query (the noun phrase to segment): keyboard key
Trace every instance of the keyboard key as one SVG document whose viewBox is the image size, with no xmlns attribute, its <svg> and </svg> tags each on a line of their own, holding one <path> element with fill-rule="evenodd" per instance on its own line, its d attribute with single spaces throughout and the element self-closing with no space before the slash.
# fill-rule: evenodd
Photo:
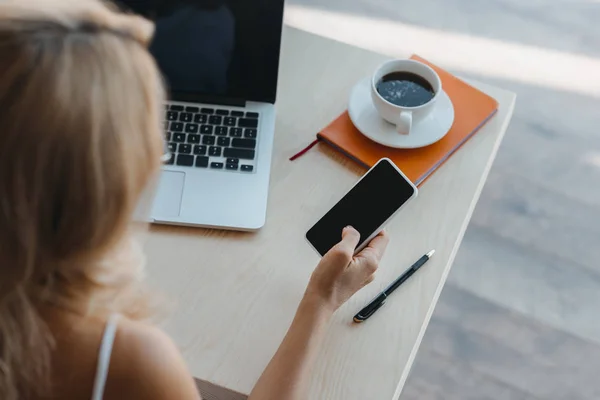
<svg viewBox="0 0 600 400">
<path fill-rule="evenodd" d="M 257 136 L 257 131 L 256 129 L 252 129 L 248 128 L 244 130 L 244 137 L 246 138 L 250 138 L 255 139 Z"/>
<path fill-rule="evenodd" d="M 189 106 L 188 105 L 185 109 L 186 112 L 194 113 L 198 113 L 200 111 L 199 107 Z"/>
<path fill-rule="evenodd" d="M 239 159 L 235 158 L 227 158 L 226 162 L 228 163 L 226 164 L 237 164 L 239 163 Z"/>
<path fill-rule="evenodd" d="M 259 117 L 259 114 L 255 112 L 247 112 L 246 115 L 246 117 L 251 118 L 255 118 L 255 119 Z"/>
<path fill-rule="evenodd" d="M 241 149 L 229 148 L 225 148 L 223 152 L 223 156 L 229 158 L 235 158 L 240 159 L 253 160 L 255 156 L 255 151 L 253 150 Z"/>
<path fill-rule="evenodd" d="M 202 143 L 205 145 L 214 145 L 216 140 L 214 136 L 203 136 L 202 139 Z"/>
<path fill-rule="evenodd" d="M 225 119 L 224 117 L 223 124 L 226 126 L 235 127 L 237 123 L 237 118 L 233 117 L 226 117 Z"/>
<path fill-rule="evenodd" d="M 226 165 L 226 169 L 229 170 L 238 170 L 238 164 L 233 164 L 227 163 Z"/>
<path fill-rule="evenodd" d="M 217 144 L 220 146 L 227 147 L 230 145 L 230 141 L 231 139 L 227 137 L 219 137 L 217 140 Z"/>
<path fill-rule="evenodd" d="M 212 125 L 221 125 L 222 123 L 222 119 L 224 119 L 220 116 L 210 116 L 209 119 L 208 123 Z"/>
<path fill-rule="evenodd" d="M 194 123 L 187 123 L 185 129 L 185 130 L 187 133 L 191 133 L 193 134 L 198 133 L 199 129 L 199 125 Z"/>
<path fill-rule="evenodd" d="M 175 111 L 184 111 L 184 107 L 180 105 L 171 105 L 170 108 L 170 110 Z"/>
<path fill-rule="evenodd" d="M 200 135 L 195 134 L 191 134 L 187 136 L 187 143 L 195 144 L 199 144 L 201 139 Z"/>
<path fill-rule="evenodd" d="M 186 138 L 186 135 L 183 133 L 175 133 L 173 136 L 173 141 L 176 142 L 181 143 L 185 142 Z"/>
<path fill-rule="evenodd" d="M 174 165 L 175 159 L 175 155 L 173 154 L 168 155 L 170 156 L 168 160 L 163 163 L 166 165 Z"/>
<path fill-rule="evenodd" d="M 253 166 L 251 165 L 242 165 L 241 167 L 241 171 L 248 172 L 252 172 L 253 170 Z"/>
<path fill-rule="evenodd" d="M 170 141 L 171 139 L 172 132 L 171 134 L 171 132 L 167 132 L 166 131 L 165 136 L 166 141 Z"/>
<path fill-rule="evenodd" d="M 209 134 L 207 135 L 213 134 L 213 127 L 209 125 L 202 125 L 200 129 L 200 132 L 203 134 Z"/>
<path fill-rule="evenodd" d="M 240 127 L 249 128 L 257 128 L 258 126 L 258 121 L 257 119 L 241 118 L 238 120 L 238 124 Z"/>
<path fill-rule="evenodd" d="M 166 121 L 164 124 L 164 129 L 165 131 L 169 130 L 170 124 L 170 122 Z"/>
<path fill-rule="evenodd" d="M 189 113 L 180 113 L 179 120 L 183 122 L 191 122 L 193 118 L 193 114 Z"/>
<path fill-rule="evenodd" d="M 170 130 L 174 132 L 183 132 L 184 128 L 184 124 L 181 122 L 172 122 L 170 128 L 171 128 Z"/>
<path fill-rule="evenodd" d="M 242 137 L 242 132 L 243 132 L 242 128 L 230 128 L 229 133 L 230 136 L 233 137 L 238 137 L 238 138 Z"/>
<path fill-rule="evenodd" d="M 214 114 L 214 109 L 208 108 L 202 108 L 201 111 L 201 113 L 206 114 Z"/>
<path fill-rule="evenodd" d="M 191 154 L 192 150 L 192 145 L 188 144 L 179 144 L 178 148 L 178 152 L 181 154 Z"/>
<path fill-rule="evenodd" d="M 228 132 L 228 128 L 227 127 L 219 126 L 215 128 L 215 135 L 220 136 L 226 136 Z"/>
<path fill-rule="evenodd" d="M 207 146 L 203 145 L 197 145 L 195 146 L 193 151 L 195 155 L 202 156 L 206 155 L 207 150 Z"/>
<path fill-rule="evenodd" d="M 204 124 L 207 122 L 208 118 L 208 116 L 204 114 L 196 114 L 194 117 L 194 122 L 197 123 Z"/>
<path fill-rule="evenodd" d="M 212 162 L 210 165 L 211 168 L 214 169 L 222 169 L 223 167 L 223 163 L 217 162 Z"/>
<path fill-rule="evenodd" d="M 236 117 L 242 117 L 244 116 L 244 112 L 242 111 L 231 111 L 231 116 Z"/>
<path fill-rule="evenodd" d="M 252 139 L 240 139 L 236 138 L 232 140 L 232 146 L 235 147 L 245 148 L 254 149 L 256 146 L 256 140 Z"/>
<path fill-rule="evenodd" d="M 215 157 L 220 157 L 221 155 L 221 148 L 216 146 L 211 146 L 209 149 L 209 155 Z"/>
<path fill-rule="evenodd" d="M 196 156 L 196 161 L 195 166 L 198 167 L 203 168 L 207 168 L 209 164 L 209 157 L 198 156 L 197 158 Z"/>
<path fill-rule="evenodd" d="M 177 121 L 179 116 L 179 113 L 174 111 L 168 111 L 167 114 L 167 120 L 170 121 Z"/>
<path fill-rule="evenodd" d="M 168 145 L 169 152 L 174 153 L 176 153 L 177 149 L 177 143 L 172 143 L 171 141 Z"/>
<path fill-rule="evenodd" d="M 194 162 L 194 156 L 190 155 L 183 155 L 181 154 L 177 156 L 177 160 L 176 164 L 180 166 L 193 166 Z"/>
<path fill-rule="evenodd" d="M 225 116 L 229 115 L 229 111 L 228 110 L 218 109 L 216 111 L 216 115 Z"/>
</svg>

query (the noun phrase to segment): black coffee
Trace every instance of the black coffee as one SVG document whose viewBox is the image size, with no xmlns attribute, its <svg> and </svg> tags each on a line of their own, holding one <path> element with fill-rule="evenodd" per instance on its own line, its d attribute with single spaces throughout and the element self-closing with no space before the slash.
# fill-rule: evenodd
<svg viewBox="0 0 600 400">
<path fill-rule="evenodd" d="M 408 72 L 393 72 L 386 75 L 377 83 L 376 88 L 379 94 L 387 101 L 395 105 L 405 107 L 415 107 L 423 105 L 432 100 L 435 95 L 432 85 L 425 79 L 419 75 Z"/>
</svg>

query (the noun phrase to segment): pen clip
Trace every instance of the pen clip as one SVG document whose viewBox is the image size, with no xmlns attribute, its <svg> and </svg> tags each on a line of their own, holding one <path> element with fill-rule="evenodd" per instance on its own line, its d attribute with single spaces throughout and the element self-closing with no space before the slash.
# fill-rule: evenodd
<svg viewBox="0 0 600 400">
<path fill-rule="evenodd" d="M 364 321 L 371 317 L 375 312 L 385 304 L 387 297 L 385 293 L 381 293 L 379 296 L 369 303 L 369 305 L 362 309 L 359 313 L 354 316 L 354 321 L 359 323 Z"/>
<path fill-rule="evenodd" d="M 371 309 L 367 316 L 368 319 L 371 315 L 372 315 L 380 308 L 384 305 L 386 301 L 385 302 L 385 298 L 384 300 L 377 304 Z"/>
</svg>

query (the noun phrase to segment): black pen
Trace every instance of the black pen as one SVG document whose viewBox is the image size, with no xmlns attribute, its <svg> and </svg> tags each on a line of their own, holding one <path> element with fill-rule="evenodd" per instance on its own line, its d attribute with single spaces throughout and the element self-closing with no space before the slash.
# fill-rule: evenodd
<svg viewBox="0 0 600 400">
<path fill-rule="evenodd" d="M 354 316 L 353 320 L 357 323 L 363 322 L 372 316 L 378 309 L 384 305 L 388 296 L 392 293 L 407 280 L 431 258 L 436 250 L 432 250 L 417 261 L 405 272 L 396 280 Z"/>
</svg>

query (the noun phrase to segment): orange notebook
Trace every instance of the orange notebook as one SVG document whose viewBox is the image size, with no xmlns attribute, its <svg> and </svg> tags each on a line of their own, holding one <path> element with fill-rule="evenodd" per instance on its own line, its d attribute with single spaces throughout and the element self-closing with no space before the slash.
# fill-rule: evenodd
<svg viewBox="0 0 600 400">
<path fill-rule="evenodd" d="M 421 184 L 436 170 L 463 144 L 471 137 L 497 112 L 498 104 L 496 100 L 447 72 L 415 55 L 410 58 L 423 62 L 433 68 L 440 76 L 443 88 L 452 101 L 455 113 L 454 122 L 448 134 L 438 142 L 429 146 L 418 149 L 394 149 L 375 143 L 361 134 L 351 121 L 347 111 L 341 115 L 317 135 L 318 138 L 366 167 L 370 167 L 383 157 L 388 157 L 417 185 Z"/>
</svg>

